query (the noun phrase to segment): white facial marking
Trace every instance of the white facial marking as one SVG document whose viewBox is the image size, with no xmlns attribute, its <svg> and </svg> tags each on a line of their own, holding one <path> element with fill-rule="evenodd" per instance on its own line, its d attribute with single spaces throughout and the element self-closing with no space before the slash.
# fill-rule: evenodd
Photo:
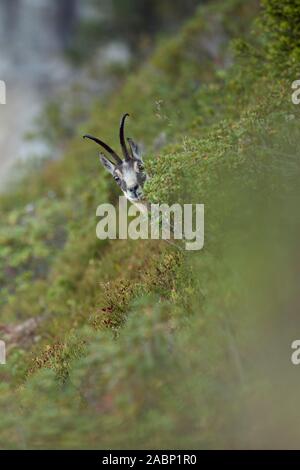
<svg viewBox="0 0 300 470">
<path fill-rule="evenodd" d="M 136 186 L 137 182 L 137 178 L 136 173 L 133 168 L 126 163 L 125 163 L 123 167 L 123 180 L 124 180 L 126 184 L 128 189 L 132 188 L 132 187 Z"/>
</svg>

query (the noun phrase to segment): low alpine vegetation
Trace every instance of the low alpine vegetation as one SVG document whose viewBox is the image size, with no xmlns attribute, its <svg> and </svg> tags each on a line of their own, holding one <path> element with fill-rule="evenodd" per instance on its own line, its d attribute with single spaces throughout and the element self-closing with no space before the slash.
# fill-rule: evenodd
<svg viewBox="0 0 300 470">
<path fill-rule="evenodd" d="M 60 161 L 47 161 L 33 177 L 30 172 L 12 193 L 2 197 L 0 230 L 1 324 L 18 325 L 31 318 L 39 319 L 25 344 L 15 343 L 9 354 L 8 366 L 0 369 L 0 399 L 3 419 L 0 425 L 0 440 L 2 448 L 237 448 L 293 446 L 299 442 L 297 395 L 299 376 L 293 375 L 283 359 L 291 354 L 285 347 L 299 322 L 296 308 L 298 304 L 299 176 L 299 108 L 291 102 L 291 83 L 296 79 L 299 47 L 300 6 L 297 0 L 263 0 L 261 12 L 255 0 L 215 1 L 200 7 L 178 35 L 159 44 L 153 56 L 105 103 L 98 102 L 89 112 L 90 121 L 80 125 Z M 93 151 L 80 137 L 88 130 L 111 144 L 109 154 L 118 142 L 116 123 L 127 109 L 132 117 L 132 134 L 147 150 L 143 169 L 150 177 L 143 187 L 144 196 L 153 203 L 205 204 L 205 245 L 202 251 L 184 252 L 159 240 L 98 240 L 95 234 L 97 205 L 106 202 L 116 203 L 120 188 L 93 156 Z M 108 163 L 107 156 L 101 163 L 116 177 L 118 166 L 134 161 L 120 134 L 125 160 Z M 101 107 L 108 110 L 103 120 Z M 294 385 L 287 392 L 286 383 Z"/>
</svg>

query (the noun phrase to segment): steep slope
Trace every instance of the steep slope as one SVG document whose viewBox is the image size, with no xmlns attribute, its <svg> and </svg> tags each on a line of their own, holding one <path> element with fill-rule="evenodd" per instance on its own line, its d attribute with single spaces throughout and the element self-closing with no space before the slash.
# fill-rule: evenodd
<svg viewBox="0 0 300 470">
<path fill-rule="evenodd" d="M 231 1 L 214 3 L 200 10 L 177 37 L 160 46 L 154 56 L 109 102 L 97 103 L 90 121 L 77 133 L 93 132 L 114 143 L 119 116 L 126 110 L 132 114 L 131 132 L 150 149 L 146 164 L 152 178 L 145 190 L 152 201 L 205 203 L 205 249 L 191 254 L 157 241 L 120 241 L 100 242 L 95 239 L 95 208 L 100 202 L 115 201 L 117 193 L 109 178 L 95 179 L 94 148 L 76 140 L 69 145 L 64 160 L 48 163 L 35 177 L 29 176 L 15 193 L 2 199 L 1 249 L 4 287 L 1 296 L 4 322 L 17 322 L 31 317 L 44 318 L 36 333 L 37 345 L 31 349 L 32 358 L 20 347 L 11 352 L 9 367 L 3 373 L 0 398 L 5 418 L 0 428 L 1 447 L 172 448 L 292 447 L 298 442 L 297 373 L 290 365 L 290 345 L 299 322 L 295 313 L 299 304 L 297 255 L 299 190 L 298 109 L 291 102 L 291 82 L 296 76 L 296 56 L 299 49 L 298 31 L 286 25 L 300 19 L 298 1 L 286 0 L 279 4 L 268 0 L 252 35 L 236 42 L 235 57 L 227 46 L 229 38 L 242 36 L 256 11 L 256 2 Z M 167 141 L 157 150 L 157 141 Z"/>
</svg>

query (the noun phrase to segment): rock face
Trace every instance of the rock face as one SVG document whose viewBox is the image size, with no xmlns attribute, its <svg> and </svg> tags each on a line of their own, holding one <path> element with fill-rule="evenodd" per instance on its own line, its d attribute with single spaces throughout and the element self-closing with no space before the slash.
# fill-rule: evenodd
<svg viewBox="0 0 300 470">
<path fill-rule="evenodd" d="M 31 152 L 30 146 L 22 141 L 22 136 L 30 127 L 32 120 L 40 110 L 45 100 L 57 85 L 67 80 L 71 73 L 62 56 L 62 52 L 71 40 L 75 24 L 78 18 L 77 0 L 0 0 L 0 79 L 6 82 L 6 105 L 0 105 L 0 191 L 12 164 L 18 157 L 23 157 Z"/>
<path fill-rule="evenodd" d="M 76 0 L 2 0 L 0 4 L 0 32 L 1 60 L 5 61 L 8 68 L 21 67 L 27 68 L 30 74 L 30 67 L 35 63 L 42 67 L 44 62 L 52 55 L 59 54 L 68 43 L 72 34 L 73 27 L 76 22 L 77 15 Z"/>
</svg>

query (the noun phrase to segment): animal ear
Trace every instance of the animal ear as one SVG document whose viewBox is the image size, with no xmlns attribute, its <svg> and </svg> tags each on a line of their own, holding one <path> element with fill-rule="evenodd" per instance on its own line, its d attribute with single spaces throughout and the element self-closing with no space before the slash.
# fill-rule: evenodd
<svg viewBox="0 0 300 470">
<path fill-rule="evenodd" d="M 137 159 L 142 161 L 142 158 L 141 151 L 138 145 L 130 138 L 127 139 L 130 146 L 131 151 L 133 158 Z"/>
<path fill-rule="evenodd" d="M 105 168 L 109 171 L 109 173 L 113 174 L 115 167 L 115 165 L 108 160 L 103 154 L 100 154 L 100 161 Z"/>
</svg>

